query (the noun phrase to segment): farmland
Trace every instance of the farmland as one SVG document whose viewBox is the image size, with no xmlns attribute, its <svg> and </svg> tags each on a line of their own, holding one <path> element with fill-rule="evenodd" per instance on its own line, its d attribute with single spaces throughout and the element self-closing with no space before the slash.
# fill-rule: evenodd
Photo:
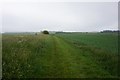
<svg viewBox="0 0 120 80">
<path fill-rule="evenodd" d="M 118 58 L 119 54 L 118 53 L 118 35 L 113 33 L 106 34 L 104 33 L 63 33 L 59 34 L 49 34 L 51 35 L 40 34 L 36 35 L 32 34 L 3 34 L 2 39 L 2 59 L 3 73 L 2 73 L 4 78 L 118 78 Z"/>
</svg>

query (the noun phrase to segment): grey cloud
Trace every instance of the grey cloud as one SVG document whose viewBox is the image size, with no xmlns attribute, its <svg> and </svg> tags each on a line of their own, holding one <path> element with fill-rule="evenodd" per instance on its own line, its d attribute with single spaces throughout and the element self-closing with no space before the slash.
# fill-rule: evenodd
<svg viewBox="0 0 120 80">
<path fill-rule="evenodd" d="M 79 3 L 73 2 L 62 2 L 54 3 L 50 2 L 52 3 L 37 3 L 31 4 L 33 3 L 27 3 L 23 4 L 23 3 L 12 4 L 12 3 L 8 5 L 5 4 L 3 7 L 3 16 L 2 20 L 3 24 L 3 32 L 24 31 L 39 31 L 44 29 L 62 31 L 60 30 L 67 31 L 99 31 L 105 29 L 116 29 L 118 28 L 117 24 L 118 18 L 118 11 L 117 1 L 116 3 L 114 2 L 78 2 Z"/>
</svg>

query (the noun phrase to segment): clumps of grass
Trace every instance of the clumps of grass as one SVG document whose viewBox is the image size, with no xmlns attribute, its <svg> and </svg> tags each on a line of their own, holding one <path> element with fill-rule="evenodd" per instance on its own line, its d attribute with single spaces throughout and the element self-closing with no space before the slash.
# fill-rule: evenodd
<svg viewBox="0 0 120 80">
<path fill-rule="evenodd" d="M 83 52 L 82 55 L 84 55 L 86 57 L 91 58 L 91 60 L 92 60 L 96 63 L 102 68 L 110 73 L 111 75 L 118 76 L 118 55 L 116 54 L 105 51 L 103 49 L 95 47 L 89 46 L 83 43 L 79 43 L 73 42 L 74 45 L 80 48 L 80 50 L 84 51 Z"/>
<path fill-rule="evenodd" d="M 26 44 L 24 43 L 19 43 L 18 44 L 19 40 L 15 41 L 12 41 L 13 37 L 12 37 L 8 39 L 6 39 L 8 37 L 6 35 L 6 38 L 4 36 L 3 39 L 3 47 L 2 45 L 3 49 L 3 55 L 2 60 L 3 58 L 2 62 L 3 61 L 2 63 L 3 67 L 3 78 L 12 78 L 10 77 L 15 78 L 23 78 L 27 77 L 25 75 L 29 73 L 31 73 L 30 64 L 29 65 L 30 56 L 31 52 L 24 46 Z M 9 42 L 10 41 L 12 42 Z"/>
<path fill-rule="evenodd" d="M 37 66 L 33 66 L 35 65 L 39 63 L 39 61 L 41 60 L 35 61 L 40 58 L 45 55 L 46 52 L 45 51 L 47 47 L 45 44 L 44 38 L 48 38 L 43 36 L 45 35 L 36 36 L 28 35 L 21 35 L 22 37 L 17 36 L 19 35 L 3 35 L 3 39 L 2 40 L 3 42 L 2 49 L 3 47 L 2 51 L 3 55 L 2 60 L 3 58 L 2 62 L 3 70 L 3 78 L 31 78 L 36 76 L 38 75 L 34 75 L 35 73 L 35 67 L 39 67 Z M 36 62 L 38 63 L 34 64 L 35 62 L 36 61 Z M 36 74 L 38 74 L 37 72 Z"/>
<path fill-rule="evenodd" d="M 18 36 L 20 35 L 3 35 L 3 40 L 2 38 L 3 44 L 3 52 L 2 50 L 3 54 L 3 64 L 2 62 L 3 68 L 3 78 L 35 78 L 46 77 L 48 75 L 53 75 L 48 72 L 52 70 L 50 68 L 49 70 L 49 65 L 53 65 L 51 64 L 48 65 L 48 61 L 47 60 L 52 57 L 48 57 L 52 55 L 48 54 L 52 50 L 51 47 L 52 44 L 50 40 L 49 35 L 48 35 L 41 34 L 36 36 L 34 35 L 22 35 Z M 22 36 L 23 37 L 19 37 L 21 36 Z"/>
</svg>

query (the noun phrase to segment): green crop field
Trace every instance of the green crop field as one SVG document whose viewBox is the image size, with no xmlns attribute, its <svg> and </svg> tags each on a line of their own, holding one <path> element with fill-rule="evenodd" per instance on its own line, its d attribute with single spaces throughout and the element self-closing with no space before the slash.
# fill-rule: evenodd
<svg viewBox="0 0 120 80">
<path fill-rule="evenodd" d="M 42 34 L 35 35 L 31 34 L 16 34 L 18 35 L 12 34 L 3 34 L 2 37 L 2 74 L 3 78 L 117 78 L 119 77 L 118 70 L 118 56 L 119 58 L 118 49 L 118 35 L 113 33 L 106 33 L 108 34 L 102 33 L 61 33 L 57 34 L 52 34 L 48 35 Z"/>
<path fill-rule="evenodd" d="M 60 34 L 59 36 L 63 37 L 64 38 L 69 40 L 67 41 L 69 41 L 76 44 L 81 44 L 79 45 L 83 44 L 88 46 L 100 48 L 107 51 L 114 53 L 118 53 L 118 34 L 116 33 L 75 33 L 69 34 L 71 33 L 67 34 L 69 33 L 65 34 Z"/>
</svg>

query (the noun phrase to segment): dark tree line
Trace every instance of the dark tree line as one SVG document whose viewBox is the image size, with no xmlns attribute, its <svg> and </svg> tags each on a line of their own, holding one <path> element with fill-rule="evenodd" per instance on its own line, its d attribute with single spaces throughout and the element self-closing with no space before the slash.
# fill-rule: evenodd
<svg viewBox="0 0 120 80">
<path fill-rule="evenodd" d="M 120 30 L 105 30 L 101 31 L 101 33 L 116 33 L 120 32 Z"/>
</svg>

